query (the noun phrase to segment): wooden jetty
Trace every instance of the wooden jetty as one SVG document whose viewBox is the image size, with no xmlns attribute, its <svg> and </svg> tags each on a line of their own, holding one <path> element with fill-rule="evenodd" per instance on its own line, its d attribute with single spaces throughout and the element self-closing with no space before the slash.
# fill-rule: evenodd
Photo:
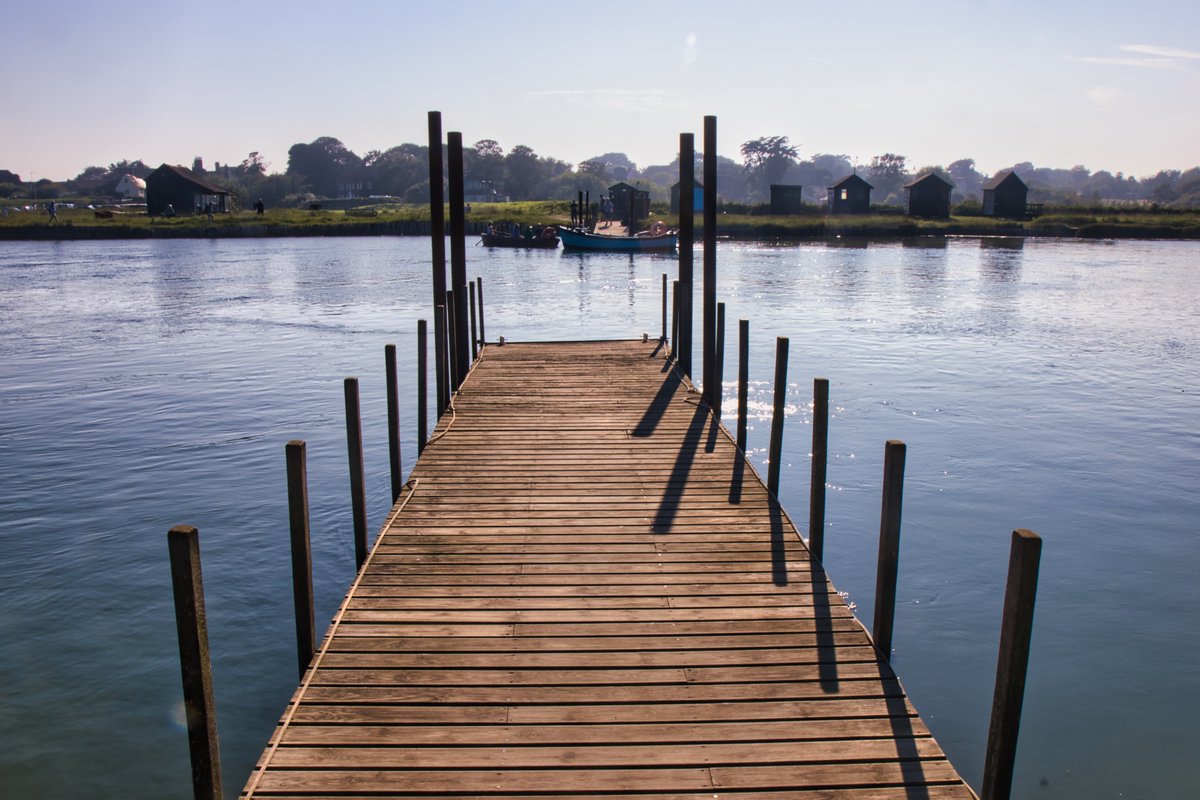
<svg viewBox="0 0 1200 800">
<path fill-rule="evenodd" d="M 241 797 L 588 797 L 855 800 L 974 798 L 913 708 L 890 667 L 809 554 L 796 528 L 692 388 L 653 341 L 489 345 L 437 426 Z"/>
</svg>

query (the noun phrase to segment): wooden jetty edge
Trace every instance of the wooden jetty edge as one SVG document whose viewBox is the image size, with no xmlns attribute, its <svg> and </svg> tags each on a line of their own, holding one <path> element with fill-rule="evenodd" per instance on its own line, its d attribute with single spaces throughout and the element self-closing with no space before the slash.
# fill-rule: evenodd
<svg viewBox="0 0 1200 800">
<path fill-rule="evenodd" d="M 791 521 L 683 376 L 668 364 L 655 341 L 488 345 L 435 432 L 242 793 L 242 797 L 590 797 L 857 800 L 975 798 L 915 712 L 895 675 L 809 553 Z"/>
</svg>

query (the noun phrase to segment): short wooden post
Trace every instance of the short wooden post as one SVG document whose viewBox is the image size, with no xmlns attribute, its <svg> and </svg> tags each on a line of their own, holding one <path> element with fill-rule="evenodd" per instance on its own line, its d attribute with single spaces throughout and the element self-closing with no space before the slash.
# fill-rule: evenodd
<svg viewBox="0 0 1200 800">
<path fill-rule="evenodd" d="M 886 660 L 890 661 L 897 587 L 898 561 L 906 446 L 902 441 L 890 440 L 885 445 L 885 457 L 874 618 L 873 625 L 873 640 L 878 653 Z"/>
<path fill-rule="evenodd" d="M 427 321 L 421 318 L 417 324 L 417 368 L 418 374 L 417 397 L 417 442 L 418 454 L 422 453 L 427 440 L 427 413 L 428 409 L 427 384 Z"/>
<path fill-rule="evenodd" d="M 168 541 L 186 717 L 192 773 L 193 792 L 195 800 L 221 800 L 222 794 L 218 737 L 200 559 L 198 529 L 188 525 L 178 525 L 168 531 Z"/>
<path fill-rule="evenodd" d="M 444 361 L 448 356 L 449 347 L 445 347 L 435 352 L 435 358 L 438 362 L 435 366 L 438 383 L 437 391 L 438 400 L 437 417 L 440 418 L 447 408 L 448 402 L 445 383 L 448 379 L 448 368 Z M 447 328 L 446 321 L 446 307 L 438 304 L 435 308 L 435 344 L 439 331 L 444 335 Z"/>
<path fill-rule="evenodd" d="M 302 678 L 315 653 L 315 632 L 309 509 L 307 487 L 306 456 L 306 443 L 301 440 L 291 440 L 285 447 L 287 475 L 293 591 L 299 674 Z"/>
<path fill-rule="evenodd" d="M 388 343 L 385 347 L 385 360 L 390 473 L 393 504 L 399 498 L 403 484 L 403 476 L 401 451 L 396 346 Z"/>
<path fill-rule="evenodd" d="M 478 355 L 477 321 L 476 298 L 476 285 L 473 281 L 468 284 L 469 291 L 470 321 L 471 349 L 470 347 L 472 361 L 476 360 Z"/>
<path fill-rule="evenodd" d="M 749 321 L 742 318 L 739 322 L 739 372 L 738 395 L 738 419 L 736 437 L 738 448 L 744 456 L 747 445 L 748 423 L 748 406 L 749 342 Z"/>
<path fill-rule="evenodd" d="M 809 548 L 811 556 L 819 561 L 823 559 L 823 539 L 825 519 L 827 472 L 828 408 L 829 382 L 824 378 L 815 378 L 814 385 L 812 457 L 810 489 L 809 522 Z"/>
<path fill-rule="evenodd" d="M 771 494 L 778 497 L 782 456 L 782 442 L 787 381 L 787 367 L 789 339 L 785 337 L 777 337 L 777 344 L 773 412 L 769 452 L 768 487 Z"/>
<path fill-rule="evenodd" d="M 680 307 L 680 284 L 677 279 L 672 282 L 672 325 L 670 343 L 670 358 L 677 363 L 679 358 L 679 327 L 681 310 Z"/>
<path fill-rule="evenodd" d="M 712 396 L 713 402 L 712 406 L 715 419 L 720 419 L 722 411 L 723 389 L 723 376 L 725 348 L 725 303 L 717 303 L 717 323 L 715 351 L 715 360 L 713 373 L 714 379 L 714 390 Z"/>
<path fill-rule="evenodd" d="M 484 305 L 483 285 L 481 277 L 477 277 L 476 282 L 477 288 L 479 315 L 479 340 L 481 345 L 486 343 Z"/>
<path fill-rule="evenodd" d="M 447 298 L 446 302 L 448 337 L 448 353 L 450 377 L 448 391 L 448 401 L 458 389 L 461 382 L 460 378 L 458 361 L 459 357 L 459 348 L 457 337 L 459 332 L 456 317 L 458 310 L 453 290 L 446 292 Z"/>
<path fill-rule="evenodd" d="M 344 382 L 347 439 L 353 521 L 353 531 L 355 548 L 356 570 L 361 568 L 367 557 L 367 527 L 363 451 L 358 379 L 354 377 L 347 377 Z"/>
<path fill-rule="evenodd" d="M 664 272 L 662 275 L 662 332 L 660 341 L 665 343 L 667 339 L 668 303 L 668 275 Z"/>
<path fill-rule="evenodd" d="M 1001 632 L 995 690 L 985 761 L 981 798 L 985 800 L 1008 800 L 1011 792 L 1012 778 L 1028 663 L 1042 545 L 1042 539 L 1029 529 L 1013 530 Z"/>
</svg>

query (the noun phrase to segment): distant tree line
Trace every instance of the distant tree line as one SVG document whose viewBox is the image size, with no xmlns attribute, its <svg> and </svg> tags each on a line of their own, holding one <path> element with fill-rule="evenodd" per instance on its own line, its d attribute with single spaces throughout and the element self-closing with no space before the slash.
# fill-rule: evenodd
<svg viewBox="0 0 1200 800">
<path fill-rule="evenodd" d="M 219 165 L 205 172 L 203 177 L 228 189 L 245 208 L 260 199 L 270 206 L 290 206 L 327 198 L 395 198 L 405 202 L 429 201 L 428 146 L 410 143 L 357 155 L 337 138 L 324 136 L 290 146 L 285 171 L 272 173 L 259 152 L 252 152 L 238 164 Z M 963 158 L 944 165 L 911 166 L 904 155 L 883 152 L 859 167 L 847 155 L 819 153 L 805 159 L 785 135 L 752 139 L 740 145 L 741 163 L 718 156 L 717 181 L 720 196 L 724 202 L 752 205 L 769 201 L 771 184 L 802 185 L 805 198 L 815 205 L 824 201 L 827 187 L 856 171 L 873 185 L 872 202 L 879 205 L 903 205 L 905 183 L 926 172 L 937 172 L 955 185 L 951 202 L 969 207 L 981 200 L 983 186 L 994 176 L 978 172 L 974 159 Z M 678 178 L 678 157 L 669 164 L 640 168 L 623 153 L 610 151 L 573 165 L 538 153 L 521 143 L 506 150 L 495 139 L 481 139 L 463 150 L 467 197 L 479 200 L 573 199 L 580 190 L 598 200 L 614 182 L 623 181 L 650 191 L 652 201 L 665 202 Z M 1139 204 L 1166 207 L 1200 207 L 1200 168 L 1161 171 L 1145 178 L 1091 171 L 1080 165 L 1066 169 L 1038 167 L 1026 161 L 1011 166 L 1030 188 L 1030 201 L 1054 205 Z M 33 188 L 12 171 L 0 170 L 0 197 L 28 197 L 35 187 L 38 198 L 113 195 L 119 178 L 128 173 L 143 178 L 154 169 L 139 160 L 121 160 L 105 167 L 91 166 L 64 183 L 41 179 Z M 702 163 L 697 155 L 696 180 L 702 181 Z"/>
</svg>

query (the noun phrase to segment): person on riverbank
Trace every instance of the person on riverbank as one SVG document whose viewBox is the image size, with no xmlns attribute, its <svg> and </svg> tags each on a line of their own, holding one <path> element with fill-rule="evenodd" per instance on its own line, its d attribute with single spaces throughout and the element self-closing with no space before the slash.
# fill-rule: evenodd
<svg viewBox="0 0 1200 800">
<path fill-rule="evenodd" d="M 49 201 L 47 204 L 47 210 L 49 217 L 49 221 L 53 223 L 58 220 L 57 213 L 57 207 L 55 201 Z"/>
</svg>

